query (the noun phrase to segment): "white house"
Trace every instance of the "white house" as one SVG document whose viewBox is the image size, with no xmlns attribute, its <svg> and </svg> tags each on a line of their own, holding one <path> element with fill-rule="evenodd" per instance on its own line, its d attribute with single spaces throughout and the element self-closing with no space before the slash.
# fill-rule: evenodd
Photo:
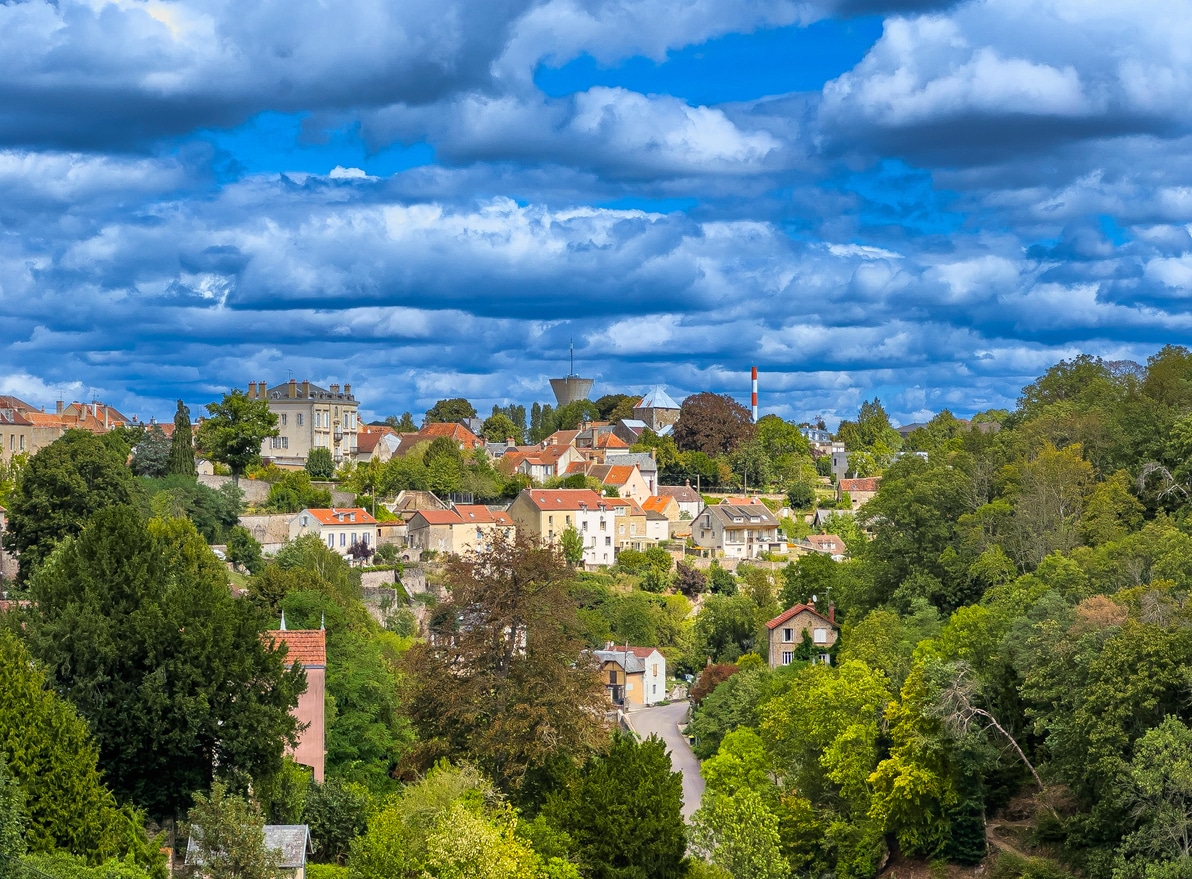
<svg viewBox="0 0 1192 879">
<path fill-rule="evenodd" d="M 316 534 L 332 549 L 346 556 L 349 548 L 358 542 L 375 549 L 378 542 L 378 523 L 369 513 L 361 508 L 308 508 L 301 511 L 290 520 L 289 527 L 290 540 L 306 534 Z"/>
</svg>

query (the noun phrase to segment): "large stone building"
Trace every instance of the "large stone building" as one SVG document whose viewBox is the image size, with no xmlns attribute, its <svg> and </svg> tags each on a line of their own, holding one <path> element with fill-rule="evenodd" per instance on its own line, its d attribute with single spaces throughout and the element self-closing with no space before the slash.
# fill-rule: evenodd
<svg viewBox="0 0 1192 879">
<path fill-rule="evenodd" d="M 680 405 L 673 400 L 660 386 L 648 393 L 635 404 L 633 411 L 633 418 L 644 423 L 647 428 L 656 434 L 660 434 L 664 429 L 672 426 L 677 422 L 680 412 Z"/>
<path fill-rule="evenodd" d="M 322 447 L 331 451 L 333 462 L 338 466 L 343 460 L 351 460 L 357 453 L 359 425 L 357 401 L 351 392 L 351 384 L 333 384 L 326 389 L 305 381 L 290 380 L 270 388 L 263 382 L 249 382 L 247 395 L 251 399 L 265 399 L 272 412 L 278 416 L 278 436 L 263 441 L 261 453 L 263 458 L 282 468 L 302 468 L 311 450 Z"/>
</svg>

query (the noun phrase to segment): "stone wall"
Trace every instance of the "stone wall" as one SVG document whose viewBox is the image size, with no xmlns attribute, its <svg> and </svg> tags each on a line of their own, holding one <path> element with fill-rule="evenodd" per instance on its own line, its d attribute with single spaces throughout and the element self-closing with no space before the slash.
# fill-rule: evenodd
<svg viewBox="0 0 1192 879">
<path fill-rule="evenodd" d="M 264 504 L 267 499 L 270 489 L 269 483 L 262 481 L 243 478 L 239 481 L 239 488 L 243 492 L 245 504 L 256 505 Z M 216 490 L 233 481 L 231 476 L 221 475 L 199 475 L 197 478 L 200 483 Z"/>
</svg>

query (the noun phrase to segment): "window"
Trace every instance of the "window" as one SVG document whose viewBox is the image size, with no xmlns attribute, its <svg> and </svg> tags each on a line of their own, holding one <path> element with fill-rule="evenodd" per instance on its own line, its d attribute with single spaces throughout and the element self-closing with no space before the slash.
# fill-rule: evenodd
<svg viewBox="0 0 1192 879">
<path fill-rule="evenodd" d="M 819 656 L 819 662 L 826 665 L 831 665 L 831 658 L 830 654 L 825 653 L 821 653 Z"/>
<path fill-rule="evenodd" d="M 586 519 L 581 522 L 581 531 L 586 532 L 588 531 L 588 522 Z"/>
<path fill-rule="evenodd" d="M 793 628 L 783 628 L 783 641 L 788 643 L 793 642 Z"/>
<path fill-rule="evenodd" d="M 813 640 L 815 644 L 826 644 L 828 640 L 828 631 L 824 628 L 815 628 L 813 636 Z"/>
<path fill-rule="evenodd" d="M 314 413 L 314 427 L 317 428 L 321 427 L 321 413 L 317 409 Z"/>
<path fill-rule="evenodd" d="M 655 696 L 657 693 L 657 684 L 653 684 L 652 687 L 652 692 Z"/>
<path fill-rule="evenodd" d="M 304 515 L 301 518 L 301 527 L 308 527 L 308 516 Z"/>
<path fill-rule="evenodd" d="M 19 438 L 19 442 L 20 450 L 24 451 L 26 447 L 26 436 L 22 434 Z"/>
<path fill-rule="evenodd" d="M 549 525 L 553 525 L 553 515 L 548 515 L 548 523 Z"/>
<path fill-rule="evenodd" d="M 287 414 L 283 413 L 280 417 L 281 425 L 284 426 L 287 424 Z"/>
<path fill-rule="evenodd" d="M 606 530 L 606 521 L 603 517 L 599 521 L 599 528 L 601 531 Z"/>
<path fill-rule="evenodd" d="M 340 546 L 342 547 L 346 545 L 346 536 L 347 536 L 345 532 L 341 532 L 339 536 L 340 538 Z"/>
<path fill-rule="evenodd" d="M 611 537 L 606 536 L 605 541 L 605 546 L 611 546 Z"/>
<path fill-rule="evenodd" d="M 304 413 L 298 413 L 296 417 L 296 422 L 299 427 L 303 426 L 304 422 Z"/>
<path fill-rule="evenodd" d="M 353 532 L 351 535 L 351 543 L 348 545 L 353 545 L 357 543 L 357 533 Z"/>
<path fill-rule="evenodd" d="M 327 542 L 329 547 L 334 547 L 334 534 L 328 534 L 327 538 Z"/>
<path fill-rule="evenodd" d="M 793 651 L 784 651 L 782 654 L 782 665 L 790 665 L 793 660 Z"/>
</svg>

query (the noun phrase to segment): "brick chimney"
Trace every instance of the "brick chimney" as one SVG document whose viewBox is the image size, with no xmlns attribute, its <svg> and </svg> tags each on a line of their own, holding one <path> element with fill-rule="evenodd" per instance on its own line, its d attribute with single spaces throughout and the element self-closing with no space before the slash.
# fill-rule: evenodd
<svg viewBox="0 0 1192 879">
<path fill-rule="evenodd" d="M 56 403 L 56 414 L 60 416 L 62 415 L 65 407 L 64 401 L 59 399 Z"/>
<path fill-rule="evenodd" d="M 302 398 L 310 398 L 310 383 L 307 379 L 302 382 Z"/>
<path fill-rule="evenodd" d="M 287 393 L 289 398 L 293 399 L 297 398 L 297 380 L 290 378 L 288 385 L 288 389 Z"/>
<path fill-rule="evenodd" d="M 828 613 L 828 619 L 831 623 L 835 624 L 835 612 L 834 603 L 830 603 Z"/>
<path fill-rule="evenodd" d="M 344 383 L 344 395 L 350 397 L 351 395 L 351 383 Z"/>
<path fill-rule="evenodd" d="M 340 391 L 340 384 L 330 384 L 330 391 L 332 395 L 338 395 Z"/>
</svg>

